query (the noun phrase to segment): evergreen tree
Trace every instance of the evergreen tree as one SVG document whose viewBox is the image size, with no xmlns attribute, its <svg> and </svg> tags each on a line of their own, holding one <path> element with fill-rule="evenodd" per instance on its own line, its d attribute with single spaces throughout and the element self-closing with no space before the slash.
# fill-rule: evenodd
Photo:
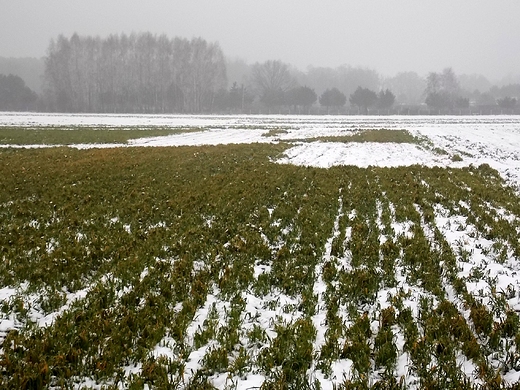
<svg viewBox="0 0 520 390">
<path fill-rule="evenodd" d="M 516 106 L 517 100 L 516 98 L 507 97 L 506 95 L 506 97 L 499 99 L 497 99 L 497 103 L 501 108 L 508 109 L 512 109 Z"/>
<path fill-rule="evenodd" d="M 37 98 L 36 93 L 26 86 L 24 80 L 18 76 L 12 75 L 13 74 L 6 75 L 0 74 L 0 111 L 25 111 L 34 110 Z"/>
<path fill-rule="evenodd" d="M 378 96 L 377 104 L 379 108 L 386 109 L 392 107 L 394 103 L 396 98 L 394 94 L 388 89 L 384 90 L 386 91 L 381 90 Z"/>
<path fill-rule="evenodd" d="M 328 108 L 333 107 L 338 108 L 344 106 L 346 103 L 346 96 L 336 88 L 331 88 L 333 89 L 328 89 L 323 92 L 319 99 L 319 104 Z"/>
<path fill-rule="evenodd" d="M 368 113 L 368 108 L 374 106 L 378 100 L 378 96 L 375 92 L 370 90 L 366 88 L 358 87 L 354 93 L 350 95 L 349 102 L 350 100 L 350 104 L 356 106 L 361 109 L 363 113 Z"/>
<path fill-rule="evenodd" d="M 285 97 L 286 104 L 287 104 L 296 108 L 297 107 L 307 110 L 317 101 L 317 96 L 316 92 L 312 89 L 306 86 L 299 86 L 301 87 L 294 88 L 286 92 Z"/>
</svg>

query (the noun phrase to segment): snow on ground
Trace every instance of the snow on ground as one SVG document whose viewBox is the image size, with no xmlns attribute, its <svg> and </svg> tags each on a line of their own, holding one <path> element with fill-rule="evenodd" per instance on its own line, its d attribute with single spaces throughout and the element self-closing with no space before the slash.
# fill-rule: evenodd
<svg viewBox="0 0 520 390">
<path fill-rule="evenodd" d="M 509 183 L 520 187 L 520 116 L 312 116 L 254 115 L 159 115 L 129 114 L 71 114 L 11 113 L 0 113 L 0 126 L 24 126 L 35 127 L 62 126 L 66 127 L 91 126 L 112 128 L 151 127 L 201 127 L 201 131 L 158 137 L 132 140 L 127 144 L 75 145 L 79 148 L 99 148 L 119 146 L 163 146 L 206 145 L 288 141 L 323 136 L 339 136 L 363 129 L 405 129 L 413 134 L 431 140 L 431 147 L 409 144 L 382 144 L 366 143 L 358 144 L 314 142 L 308 143 L 296 142 L 278 162 L 321 167 L 350 164 L 361 166 L 406 166 L 416 164 L 428 166 L 448 166 L 459 167 L 471 164 L 478 165 L 485 163 L 498 170 Z M 284 131 L 271 136 L 266 136 L 271 129 L 279 129 Z M 455 162 L 450 159 L 457 153 L 463 160 Z M 36 145 L 23 147 L 42 147 Z M 438 154 L 442 150 L 447 154 Z"/>
<path fill-rule="evenodd" d="M 186 126 L 196 127 L 225 124 L 228 122 L 225 116 L 220 117 L 214 116 L 168 115 L 123 114 L 59 114 L 37 113 L 8 113 L 0 113 L 0 126 L 85 126 L 108 127 L 159 126 L 175 127 Z"/>
<path fill-rule="evenodd" d="M 204 116 L 160 115 L 93 115 L 0 113 L 0 126 L 101 126 L 123 128 L 136 126 L 151 127 L 202 127 L 201 131 L 159 137 L 131 140 L 128 145 L 75 145 L 80 148 L 124 146 L 145 147 L 270 142 L 286 141 L 294 143 L 277 162 L 282 163 L 326 168 L 337 165 L 396 167 L 414 165 L 459 167 L 486 163 L 497 170 L 508 183 L 520 188 L 520 116 L 474 117 L 411 117 L 383 116 L 379 117 L 309 116 Z M 514 258 L 509 253 L 505 262 L 496 261 L 491 242 L 473 235 L 475 228 L 467 223 L 465 217 L 453 215 L 438 207 L 435 214 L 435 224 L 443 234 L 455 253 L 468 253 L 466 260 L 459 262 L 461 277 L 487 272 L 487 279 L 494 280 L 496 290 L 504 291 L 520 291 L 520 285 L 516 276 L 519 271 Z M 248 292 L 243 296 L 246 312 L 255 314 L 249 319 L 241 318 L 245 333 L 254 326 L 265 331 L 271 340 L 276 336 L 271 325 L 276 317 L 290 322 L 302 314 L 298 312 L 286 313 L 282 308 L 298 303 L 282 295 L 267 298 L 280 300 L 275 309 L 268 309 L 258 297 Z M 430 140 L 429 144 L 302 142 L 305 138 L 343 135 L 362 129 L 380 129 L 406 129 L 414 135 Z M 187 332 L 188 344 L 193 345 L 193 336 L 203 325 L 213 307 L 219 314 L 217 324 L 223 326 L 229 304 L 215 295 L 209 294 L 205 305 L 199 309 Z M 318 329 L 316 343 L 318 349 L 323 345 L 327 328 L 324 324 L 324 294 L 326 290 L 320 263 L 315 270 L 317 276 L 314 291 L 318 299 L 316 315 L 312 318 L 314 326 Z M 403 305 L 412 309 L 414 318 L 418 316 L 417 302 L 421 296 L 429 296 L 426 292 L 407 283 L 406 270 L 397 263 L 395 273 L 398 287 L 409 294 Z M 399 354 L 395 373 L 397 377 L 408 375 L 407 383 L 412 389 L 418 380 L 411 368 L 409 355 L 403 352 L 404 339 L 402 333 L 395 333 L 395 341 Z M 351 371 L 351 360 L 333 361 L 331 378 L 327 379 L 319 372 L 314 372 L 324 389 L 330 388 L 347 372 Z M 490 284 L 482 280 L 467 282 L 467 289 L 489 307 Z M 186 368 L 188 377 L 196 372 L 206 351 L 211 345 L 192 350 Z M 41 326 L 47 326 L 64 310 L 77 299 L 84 299 L 84 291 L 76 296 L 67 296 L 66 304 L 58 312 L 36 318 Z M 260 386 L 265 378 L 252 372 L 246 379 L 233 378 L 237 387 L 242 389 Z M 174 355 L 171 338 L 167 335 L 151 353 L 156 357 L 163 356 L 170 358 Z M 339 219 L 343 217 L 341 194 L 333 232 L 325 248 L 324 260 L 330 257 L 332 239 L 337 236 Z M 380 291 L 377 306 L 372 311 L 389 306 L 387 295 L 397 296 L 397 288 Z M 394 220 L 391 225 L 397 234 L 411 235 L 411 224 Z M 0 321 L 0 338 L 5 336 L 5 332 L 15 327 L 16 318 L 12 316 Z M 473 363 L 460 356 L 457 361 L 469 379 L 475 368 Z M 0 300 L 8 300 L 15 296 L 16 289 L 5 287 L 0 290 Z M 504 375 L 504 380 L 512 384 L 519 379 L 520 373 L 511 370 Z M 212 378 L 215 386 L 220 389 L 228 385 L 226 376 Z M 270 270 L 259 266 L 255 270 L 255 277 Z M 516 297 L 507 303 L 518 311 L 518 301 Z M 338 260 L 346 268 L 350 267 L 347 256 Z M 497 213 L 506 219 L 516 218 L 497 209 Z M 339 314 L 345 322 L 349 317 L 344 309 Z M 284 130 L 268 137 L 268 131 L 278 129 Z M 451 161 L 454 154 L 461 156 L 462 161 Z M 278 243 L 268 243 L 274 251 Z M 486 249 L 492 256 L 484 255 Z"/>
<path fill-rule="evenodd" d="M 404 166 L 415 164 L 419 164 L 427 166 L 438 165 L 449 165 L 449 160 L 446 156 L 440 157 L 423 150 L 412 144 L 362 143 L 318 142 L 304 143 L 291 148 L 286 151 L 286 156 L 278 160 L 279 163 L 283 163 L 307 166 L 326 168 L 337 165 L 355 165 L 360 167 L 377 166 L 389 167 Z"/>
<path fill-rule="evenodd" d="M 205 131 L 190 133 L 186 133 L 170 136 L 134 139 L 129 141 L 129 144 L 133 146 L 178 146 L 201 145 L 216 145 L 221 144 L 270 142 L 269 138 L 261 136 L 267 131 L 260 129 L 237 129 L 231 128 L 226 130 L 218 129 L 212 129 Z"/>
</svg>

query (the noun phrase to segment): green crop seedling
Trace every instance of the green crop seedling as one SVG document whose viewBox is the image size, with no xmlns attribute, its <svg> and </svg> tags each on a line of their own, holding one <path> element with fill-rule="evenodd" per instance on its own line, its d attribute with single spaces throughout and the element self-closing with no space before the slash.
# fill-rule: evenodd
<svg viewBox="0 0 520 390">
<path fill-rule="evenodd" d="M 289 143 L 154 148 L 117 148 L 78 150 L 64 147 L 0 151 L 0 295 L 0 387 L 8 389 L 81 388 L 165 388 L 194 389 L 231 388 L 239 382 L 261 375 L 264 389 L 317 389 L 328 381 L 336 389 L 363 388 L 509 388 L 508 375 L 520 369 L 520 341 L 517 286 L 513 282 L 519 255 L 520 203 L 517 194 L 487 165 L 452 168 L 415 166 L 390 168 L 339 166 L 326 169 L 278 164 L 273 160 L 289 147 Z M 164 135 L 204 129 L 82 129 L 31 129 L 1 129 L 0 142 L 67 144 L 74 142 L 125 142 L 139 136 Z M 306 141 L 426 143 L 407 131 L 381 129 Z M 271 128 L 268 138 L 292 132 L 288 129 Z"/>
</svg>

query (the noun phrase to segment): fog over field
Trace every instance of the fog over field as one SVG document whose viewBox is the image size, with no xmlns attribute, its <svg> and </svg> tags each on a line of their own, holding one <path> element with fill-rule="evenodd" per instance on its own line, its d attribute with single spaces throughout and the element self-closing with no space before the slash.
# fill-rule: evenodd
<svg viewBox="0 0 520 390">
<path fill-rule="evenodd" d="M 208 389 L 212 390 L 519 389 L 520 377 L 520 0 L 413 0 L 234 0 L 90 0 L 0 0 L 0 389 Z"/>
<path fill-rule="evenodd" d="M 251 63 L 275 58 L 290 63 L 304 71 L 308 65 L 334 67 L 346 64 L 373 68 L 385 75 L 412 70 L 422 74 L 452 66 L 457 73 L 477 73 L 493 79 L 519 73 L 520 53 L 516 48 L 520 35 L 517 18 L 520 13 L 520 3 L 512 0 L 501 0 L 497 2 L 475 2 L 470 0 L 448 1 L 378 0 L 345 2 L 336 0 L 321 2 L 315 0 L 293 1 L 220 1 L 154 0 L 145 2 L 130 0 L 76 2 L 57 0 L 42 2 L 22 0 L 18 1 L 3 1 L 0 19 L 0 57 L 41 57 L 45 55 L 50 39 L 62 34 L 69 36 L 76 32 L 81 35 L 104 36 L 113 34 L 149 31 L 170 36 L 201 37 L 209 41 L 218 41 L 228 57 L 240 57 Z"/>
</svg>

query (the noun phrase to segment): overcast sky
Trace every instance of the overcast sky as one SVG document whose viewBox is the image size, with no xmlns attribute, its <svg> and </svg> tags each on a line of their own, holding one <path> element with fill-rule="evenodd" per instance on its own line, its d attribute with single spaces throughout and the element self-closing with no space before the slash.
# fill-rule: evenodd
<svg viewBox="0 0 520 390">
<path fill-rule="evenodd" d="M 335 67 L 345 64 L 372 68 L 384 75 L 391 76 L 400 71 L 414 70 L 422 75 L 451 66 L 457 74 L 479 73 L 491 78 L 520 74 L 520 0 L 247 0 L 0 0 L 0 57 L 44 56 L 51 38 L 61 33 L 68 36 L 75 32 L 81 35 L 98 35 L 103 37 L 113 33 L 149 32 L 190 38 L 199 36 L 209 41 L 218 41 L 227 57 L 243 59 L 250 63 L 272 59 L 278 59 L 292 64 L 304 71 L 309 65 Z"/>
</svg>

